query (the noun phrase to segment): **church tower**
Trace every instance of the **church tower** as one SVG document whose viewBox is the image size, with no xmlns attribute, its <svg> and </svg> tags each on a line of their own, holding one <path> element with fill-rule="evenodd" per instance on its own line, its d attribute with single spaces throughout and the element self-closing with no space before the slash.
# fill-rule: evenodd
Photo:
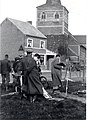
<svg viewBox="0 0 87 120">
<path fill-rule="evenodd" d="M 68 13 L 69 13 L 67 9 L 62 5 L 60 0 L 48 0 L 45 2 L 47 3 L 37 7 L 37 24 L 36 22 L 37 26 L 37 29 L 41 31 L 43 34 L 47 36 L 48 35 L 68 35 Z"/>
</svg>

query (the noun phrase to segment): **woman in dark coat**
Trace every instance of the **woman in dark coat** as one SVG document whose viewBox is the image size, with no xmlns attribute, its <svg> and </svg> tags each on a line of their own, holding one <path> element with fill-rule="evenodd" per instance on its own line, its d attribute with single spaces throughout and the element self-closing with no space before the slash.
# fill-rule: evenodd
<svg viewBox="0 0 87 120">
<path fill-rule="evenodd" d="M 53 84 L 53 94 L 55 90 L 59 90 L 57 89 L 62 86 L 61 78 L 62 74 L 62 69 L 64 66 L 63 62 L 62 64 L 60 60 L 60 55 L 56 55 L 56 58 L 52 61 L 51 66 L 51 73 Z"/>
</svg>

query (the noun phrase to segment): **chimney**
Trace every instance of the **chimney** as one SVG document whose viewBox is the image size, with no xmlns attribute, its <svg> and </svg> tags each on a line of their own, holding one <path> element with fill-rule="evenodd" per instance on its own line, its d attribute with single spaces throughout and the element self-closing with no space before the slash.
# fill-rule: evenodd
<svg viewBox="0 0 87 120">
<path fill-rule="evenodd" d="M 32 25 L 32 21 L 26 21 L 29 23 Z"/>
</svg>

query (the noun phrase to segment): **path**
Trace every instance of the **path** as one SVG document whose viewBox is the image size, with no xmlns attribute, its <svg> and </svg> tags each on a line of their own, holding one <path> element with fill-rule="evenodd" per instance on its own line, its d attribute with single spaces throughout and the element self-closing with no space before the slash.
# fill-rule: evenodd
<svg viewBox="0 0 87 120">
<path fill-rule="evenodd" d="M 58 94 L 61 98 L 57 98 L 55 99 L 59 101 L 63 99 L 62 98 L 64 98 L 76 100 L 86 104 L 86 97 L 80 97 L 77 95 L 73 95 L 68 93 L 66 96 L 66 93 L 61 92 L 57 91 L 55 92 L 56 96 Z M 50 91 L 49 94 L 53 92 L 51 91 Z"/>
</svg>

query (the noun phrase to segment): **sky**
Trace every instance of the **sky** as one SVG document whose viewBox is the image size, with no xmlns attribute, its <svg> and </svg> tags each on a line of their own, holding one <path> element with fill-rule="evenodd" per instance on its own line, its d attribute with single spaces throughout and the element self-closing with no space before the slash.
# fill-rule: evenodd
<svg viewBox="0 0 87 120">
<path fill-rule="evenodd" d="M 0 0 L 0 22 L 1 24 L 3 20 L 8 17 L 8 18 L 12 18 L 17 20 L 26 21 L 32 21 L 32 23 L 36 28 L 36 17 L 37 13 L 36 8 L 38 6 L 46 3 L 46 0 Z M 87 35 L 87 0 L 61 0 L 62 5 L 66 7 L 68 9 L 69 13 L 69 22 L 68 20 L 69 26 L 69 31 L 74 35 Z"/>
</svg>

